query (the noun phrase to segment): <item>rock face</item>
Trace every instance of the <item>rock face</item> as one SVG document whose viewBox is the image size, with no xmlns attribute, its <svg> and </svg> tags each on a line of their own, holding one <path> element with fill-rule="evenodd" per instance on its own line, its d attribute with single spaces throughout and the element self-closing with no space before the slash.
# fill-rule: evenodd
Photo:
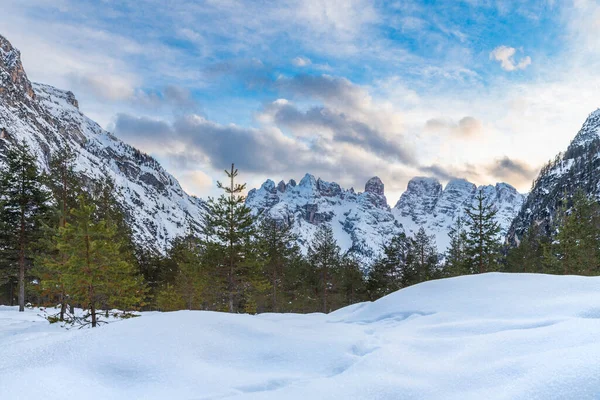
<svg viewBox="0 0 600 400">
<path fill-rule="evenodd" d="M 494 186 L 483 186 L 479 188 L 466 180 L 456 179 L 449 181 L 445 188 L 434 178 L 416 177 L 409 182 L 407 189 L 393 209 L 388 206 L 383 183 L 376 176 L 367 182 L 363 193 L 355 193 L 353 189 L 345 190 L 336 184 L 323 181 L 307 173 L 296 188 L 288 184 L 283 192 L 269 179 L 261 187 L 250 191 L 246 203 L 255 215 L 271 217 L 291 224 L 305 250 L 318 225 L 323 223 L 330 224 L 342 249 L 350 251 L 365 261 L 371 261 L 380 253 L 382 244 L 390 240 L 393 235 L 402 232 L 413 235 L 422 225 L 429 234 L 435 234 L 439 251 L 444 251 L 448 244 L 448 230 L 457 216 L 462 215 L 466 206 L 473 204 L 478 189 L 483 190 L 488 200 L 498 211 L 498 220 L 504 234 L 523 203 L 524 197 L 508 184 L 499 183 Z"/>
<path fill-rule="evenodd" d="M 249 192 L 246 202 L 256 216 L 263 217 L 267 216 L 290 223 L 298 236 L 301 246 L 305 251 L 319 224 L 331 224 L 338 243 L 343 251 L 349 251 L 365 261 L 369 261 L 379 254 L 382 243 L 393 235 L 402 232 L 400 224 L 396 222 L 385 197 L 383 183 L 376 177 L 369 180 L 365 186 L 365 193 L 355 193 L 353 189 L 343 189 L 336 183 L 317 179 L 312 175 L 306 174 L 297 186 L 292 179 L 285 187 L 285 190 L 280 190 L 281 183 L 276 187 L 273 181 L 268 180 L 258 189 L 253 189 Z"/>
<path fill-rule="evenodd" d="M 494 186 L 490 185 L 479 187 L 463 179 L 451 179 L 444 189 L 440 182 L 433 178 L 415 177 L 408 183 L 407 190 L 400 198 L 393 210 L 396 220 L 401 223 L 407 234 L 414 234 L 421 226 L 430 234 L 435 234 L 438 248 L 442 252 L 449 244 L 448 231 L 457 217 L 464 215 L 464 208 L 475 204 L 475 198 L 478 191 L 482 190 L 489 204 L 497 209 L 497 220 L 500 224 L 502 235 L 505 235 L 514 217 L 524 202 L 524 196 L 513 187 L 505 183 L 498 183 Z"/>
<path fill-rule="evenodd" d="M 582 190 L 587 194 L 600 200 L 600 109 L 590 114 L 577 134 L 565 152 L 557 155 L 553 161 L 543 167 L 538 177 L 534 182 L 533 187 L 521 209 L 511 225 L 508 235 L 509 241 L 513 244 L 518 244 L 519 240 L 532 224 L 541 225 L 548 235 L 558 210 L 564 202 L 569 206 L 568 198 L 572 196 L 577 190 Z"/>
<path fill-rule="evenodd" d="M 20 53 L 4 38 L 0 35 L 0 158 L 5 147 L 15 140 L 22 140 L 27 142 L 37 157 L 40 168 L 45 169 L 52 154 L 64 150 L 68 145 L 78 153 L 76 168 L 92 179 L 107 175 L 114 179 L 118 189 L 121 204 L 138 243 L 163 251 L 171 239 L 185 233 L 189 225 L 197 225 L 203 210 L 203 201 L 185 193 L 175 178 L 165 171 L 156 160 L 119 140 L 80 112 L 74 94 L 41 84 L 30 83 L 21 64 Z"/>
</svg>

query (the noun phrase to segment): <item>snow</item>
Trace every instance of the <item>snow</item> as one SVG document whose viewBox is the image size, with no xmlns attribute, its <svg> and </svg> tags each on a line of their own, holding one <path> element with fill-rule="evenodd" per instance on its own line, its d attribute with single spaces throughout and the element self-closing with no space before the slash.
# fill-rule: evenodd
<svg viewBox="0 0 600 400">
<path fill-rule="evenodd" d="M 59 398 L 118 399 L 494 399 L 596 399 L 600 397 L 600 278 L 496 273 L 427 282 L 394 293 L 376 302 L 357 304 L 327 315 L 265 314 L 256 316 L 206 312 L 143 313 L 142 317 L 109 324 L 97 329 L 65 330 L 45 322 L 32 310 L 19 314 L 13 307 L 0 307 L 0 394 L 7 399 Z"/>
</svg>

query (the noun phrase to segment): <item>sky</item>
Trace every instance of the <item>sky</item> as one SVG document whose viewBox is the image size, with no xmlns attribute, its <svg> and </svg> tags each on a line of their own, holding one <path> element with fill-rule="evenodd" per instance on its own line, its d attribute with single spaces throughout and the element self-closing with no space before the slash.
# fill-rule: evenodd
<svg viewBox="0 0 600 400">
<path fill-rule="evenodd" d="M 248 187 L 258 187 L 265 179 L 298 181 L 306 173 L 362 191 L 368 178 L 378 175 L 384 182 L 389 203 L 393 206 L 413 176 L 434 176 L 444 183 L 457 176 L 479 184 L 509 183 L 526 193 L 542 165 L 568 146 L 587 116 L 600 106 L 600 2 L 588 0 L 509 1 L 505 0 L 437 0 L 368 1 L 283 0 L 275 2 L 230 0 L 180 1 L 144 0 L 131 1 L 93 0 L 0 0 L 0 32 L 21 50 L 24 67 L 31 80 L 74 91 L 83 112 L 118 137 L 157 158 L 188 192 L 204 198 L 218 194 L 214 184 L 225 177 L 222 171 L 234 161 Z"/>
</svg>

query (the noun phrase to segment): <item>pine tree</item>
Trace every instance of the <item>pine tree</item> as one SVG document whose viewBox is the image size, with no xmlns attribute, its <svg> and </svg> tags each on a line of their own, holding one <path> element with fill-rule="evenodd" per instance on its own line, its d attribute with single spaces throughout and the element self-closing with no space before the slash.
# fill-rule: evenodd
<svg viewBox="0 0 600 400">
<path fill-rule="evenodd" d="M 387 243 L 383 245 L 382 256 L 374 263 L 369 271 L 366 285 L 371 300 L 375 300 L 388 294 L 398 290 L 413 283 L 415 279 L 414 273 L 409 267 L 411 247 L 410 241 L 403 232 L 396 235 Z"/>
<path fill-rule="evenodd" d="M 434 236 L 428 236 L 422 226 L 411 240 L 411 258 L 416 276 L 417 282 L 423 282 L 437 277 L 438 258 L 439 259 Z"/>
<path fill-rule="evenodd" d="M 326 314 L 329 310 L 328 303 L 328 296 L 332 282 L 332 275 L 339 266 L 341 257 L 339 248 L 334 237 L 332 228 L 327 224 L 321 224 L 317 229 L 308 249 L 308 261 L 313 268 L 319 273 L 320 277 L 319 281 L 321 302 L 322 306 L 322 312 Z"/>
<path fill-rule="evenodd" d="M 18 142 L 9 146 L 6 155 L 4 166 L 0 172 L 0 233 L 2 241 L 2 256 L 4 264 L 9 266 L 9 270 L 13 271 L 16 265 L 18 272 L 18 293 L 19 311 L 24 311 L 25 303 L 25 282 L 26 270 L 33 257 L 32 245 L 39 239 L 41 223 L 48 213 L 50 195 L 43 185 L 42 177 L 37 167 L 35 158 L 32 154 L 27 144 L 23 142 Z"/>
<path fill-rule="evenodd" d="M 356 258 L 349 254 L 345 254 L 342 258 L 340 267 L 339 267 L 336 279 L 337 292 L 339 300 L 338 304 L 336 308 L 342 307 L 362 301 L 367 300 L 366 295 L 366 285 L 365 276 L 360 267 L 360 263 Z"/>
<path fill-rule="evenodd" d="M 70 217 L 70 212 L 77 204 L 77 199 L 83 192 L 83 176 L 75 170 L 76 155 L 69 147 L 54 154 L 50 161 L 50 173 L 44 175 L 44 183 L 50 190 L 55 201 L 53 221 L 44 227 L 44 233 L 38 244 L 42 252 L 37 258 L 33 272 L 39 278 L 38 293 L 50 301 L 56 301 L 60 304 L 59 321 L 64 321 L 68 299 L 68 293 L 66 293 L 63 278 L 64 267 L 67 255 L 59 251 L 57 247 L 58 233 L 60 229 L 65 227 Z"/>
<path fill-rule="evenodd" d="M 203 267 L 201 256 L 201 244 L 199 240 L 190 233 L 186 237 L 177 239 L 176 240 L 169 252 L 169 257 L 176 263 L 177 269 L 177 274 L 175 278 L 175 289 L 179 295 L 185 302 L 185 307 L 190 310 L 195 309 L 201 309 L 205 308 L 203 302 L 207 300 L 206 291 L 209 281 L 208 271 Z"/>
<path fill-rule="evenodd" d="M 600 249 L 598 243 L 600 243 L 600 210 L 597 202 L 591 199 L 582 191 L 578 191 L 573 196 L 571 209 L 567 212 L 565 207 L 559 215 L 559 225 L 551 249 L 552 255 L 556 258 L 549 263 L 558 268 L 563 274 L 581 274 L 590 275 L 598 273 L 600 262 Z"/>
<path fill-rule="evenodd" d="M 281 295 L 286 271 L 293 266 L 298 257 L 300 257 L 300 250 L 297 244 L 297 237 L 292 233 L 291 226 L 283 221 L 276 220 L 267 216 L 261 222 L 258 231 L 258 238 L 260 249 L 260 262 L 266 278 L 270 283 L 271 290 L 270 297 L 270 310 L 274 312 L 279 312 L 283 299 Z"/>
<path fill-rule="evenodd" d="M 490 204 L 486 204 L 486 200 L 482 190 L 479 190 L 476 199 L 476 205 L 465 208 L 467 218 L 466 225 L 468 227 L 466 252 L 469 257 L 469 264 L 471 273 L 482 273 L 496 270 L 498 266 L 499 249 L 500 247 L 498 236 L 501 228 L 495 218 L 497 211 Z"/>
<path fill-rule="evenodd" d="M 457 276 L 467 274 L 469 273 L 467 264 L 468 260 L 466 252 L 467 236 L 464 226 L 464 219 L 459 215 L 455 220 L 453 225 L 449 231 L 449 235 L 450 241 L 449 246 L 446 252 L 446 257 L 444 269 L 444 273 L 449 276 Z"/>
<path fill-rule="evenodd" d="M 104 219 L 97 220 L 95 215 L 96 206 L 88 202 L 83 194 L 79 199 L 79 206 L 72 210 L 72 222 L 67 223 L 65 227 L 60 229 L 60 237 L 58 241 L 58 250 L 67 255 L 64 273 L 64 280 L 67 291 L 75 301 L 88 310 L 91 318 L 91 326 L 96 327 L 98 323 L 98 311 L 101 306 L 120 308 L 126 310 L 140 304 L 144 296 L 144 292 L 141 278 L 136 274 L 134 266 L 123 256 L 116 225 L 107 223 Z"/>
<path fill-rule="evenodd" d="M 509 249 L 506 258 L 506 269 L 510 272 L 529 272 L 538 273 L 549 272 L 546 268 L 544 261 L 545 248 L 550 244 L 549 239 L 541 232 L 542 225 L 534 225 L 529 227 L 519 242 L 518 246 Z"/>
<path fill-rule="evenodd" d="M 245 204 L 245 198 L 242 194 L 247 185 L 235 183 L 235 179 L 239 174 L 233 163 L 230 171 L 224 170 L 230 181 L 227 186 L 218 181 L 216 186 L 226 192 L 217 199 L 210 198 L 207 204 L 207 211 L 205 215 L 204 234 L 208 238 L 207 249 L 207 254 L 211 255 L 211 261 L 224 278 L 227 308 L 231 312 L 237 312 L 243 308 L 248 295 L 247 291 L 250 287 L 249 283 L 255 275 L 256 264 L 252 258 L 254 256 L 253 241 L 255 235 L 254 220 L 250 210 Z"/>
</svg>

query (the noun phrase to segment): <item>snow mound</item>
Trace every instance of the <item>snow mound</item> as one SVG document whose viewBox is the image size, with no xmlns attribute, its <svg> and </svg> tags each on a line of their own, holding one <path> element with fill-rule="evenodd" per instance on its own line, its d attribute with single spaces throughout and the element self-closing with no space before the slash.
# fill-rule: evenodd
<svg viewBox="0 0 600 400">
<path fill-rule="evenodd" d="M 485 274 L 423 283 L 392 294 L 375 302 L 353 305 L 328 315 L 266 314 L 255 316 L 205 312 L 145 313 L 142 317 L 111 324 L 95 330 L 66 331 L 46 323 L 32 311 L 20 314 L 12 307 L 0 307 L 0 393 L 8 399 L 59 398 L 116 399 L 463 399 L 595 399 L 600 398 L 600 278 L 522 274 Z"/>
</svg>

